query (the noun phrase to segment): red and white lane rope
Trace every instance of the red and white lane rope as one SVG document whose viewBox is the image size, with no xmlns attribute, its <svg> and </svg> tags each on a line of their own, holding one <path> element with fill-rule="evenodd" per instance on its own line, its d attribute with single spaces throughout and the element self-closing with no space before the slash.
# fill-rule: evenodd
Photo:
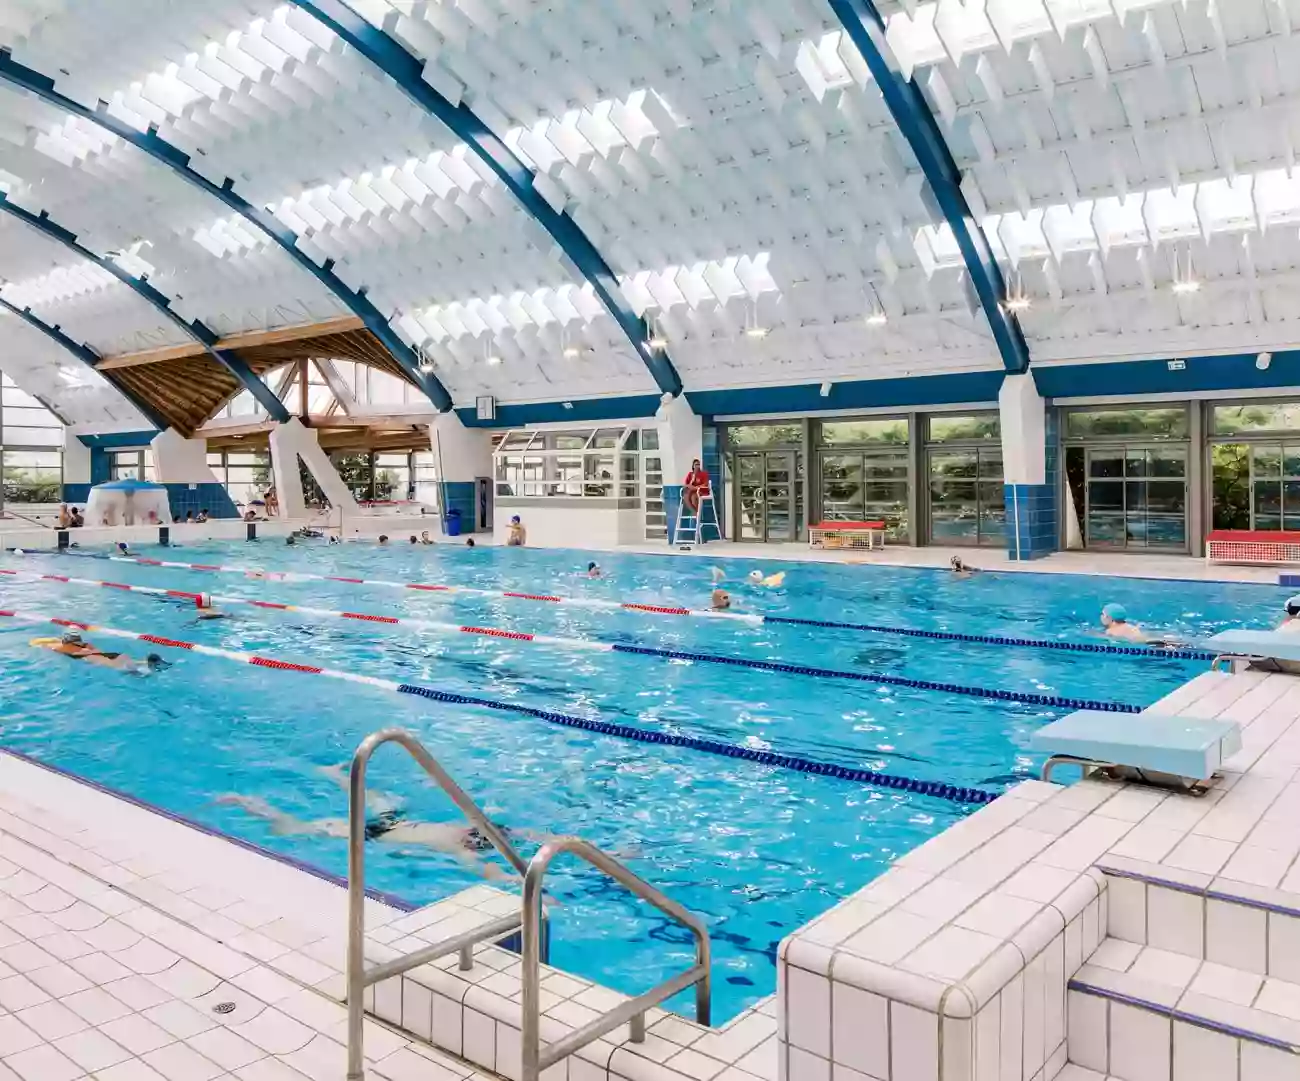
<svg viewBox="0 0 1300 1081">
<path fill-rule="evenodd" d="M 708 738 L 580 716 L 523 705 L 516 702 L 496 700 L 328 668 L 289 662 L 273 658 L 36 613 L 0 609 L 0 617 L 36 624 L 49 624 L 115 638 L 133 640 L 270 669 L 320 676 L 365 685 L 445 704 L 470 706 L 524 715 L 547 723 L 636 742 L 689 749 L 735 760 L 874 785 L 966 804 L 984 804 L 996 799 L 997 793 L 934 781 L 882 773 L 868 768 L 809 759 L 768 749 L 734 744 Z"/>
<path fill-rule="evenodd" d="M 457 624 L 451 622 L 335 610 L 226 595 L 206 594 L 212 604 L 242 606 L 295 613 L 316 617 L 411 627 L 446 633 L 460 633 L 552 645 L 563 648 L 602 652 L 614 652 L 615 644 L 572 637 L 554 636 L 496 628 Z M 105 588 L 141 594 L 173 597 L 198 601 L 203 594 L 78 577 L 44 574 L 26 574 L 15 570 L 0 569 L 0 574 L 21 581 L 46 582 Z"/>
<path fill-rule="evenodd" d="M 293 582 L 311 581 L 334 582 L 394 589 L 469 595 L 568 605 L 596 609 L 629 611 L 663 615 L 704 617 L 713 619 L 736 620 L 749 623 L 761 623 L 765 618 L 759 614 L 691 609 L 683 607 L 646 604 L 603 599 L 496 590 L 449 584 L 412 583 L 341 576 L 328 576 L 296 571 L 276 571 L 251 567 L 203 564 L 125 556 L 108 556 L 109 560 L 148 566 L 238 575 L 257 580 Z"/>
<path fill-rule="evenodd" d="M 174 648 L 262 667 L 313 674 L 395 690 L 401 686 L 400 682 L 350 672 L 288 662 L 272 658 L 149 634 L 46 615 L 48 614 L 0 608 L 0 616 L 34 624 L 48 624 L 109 637 L 139 641 L 170 648 Z"/>
</svg>

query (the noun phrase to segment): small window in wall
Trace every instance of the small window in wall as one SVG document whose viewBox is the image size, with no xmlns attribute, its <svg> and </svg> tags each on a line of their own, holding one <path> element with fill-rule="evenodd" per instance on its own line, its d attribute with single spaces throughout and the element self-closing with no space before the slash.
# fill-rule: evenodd
<svg viewBox="0 0 1300 1081">
<path fill-rule="evenodd" d="M 995 442 L 1000 440 L 1000 417 L 995 413 L 966 415 L 932 415 L 927 420 L 927 441 L 933 443 L 968 442 Z"/>
<path fill-rule="evenodd" d="M 412 475 L 410 457 L 408 452 L 375 453 L 374 464 L 374 477 L 375 499 L 381 501 L 403 502 L 412 498 L 411 491 Z"/>
<path fill-rule="evenodd" d="M 110 459 L 110 472 L 112 480 L 124 480 L 128 479 L 150 481 L 155 480 L 155 472 L 150 452 L 144 448 L 124 451 L 112 451 Z"/>
<path fill-rule="evenodd" d="M 895 417 L 823 422 L 820 427 L 820 444 L 827 446 L 855 446 L 879 444 L 903 445 L 909 443 L 909 423 L 907 417 Z"/>
<path fill-rule="evenodd" d="M 1187 408 L 1179 406 L 1068 411 L 1065 417 L 1065 438 L 1069 440 L 1092 441 L 1105 439 L 1178 440 L 1189 438 L 1189 421 Z"/>
<path fill-rule="evenodd" d="M 727 444 L 732 448 L 751 448 L 786 445 L 801 445 L 803 438 L 803 426 L 801 421 L 791 423 L 740 425 L 726 427 Z"/>
<path fill-rule="evenodd" d="M 1300 432 L 1300 402 L 1262 402 L 1254 403 L 1216 406 L 1212 408 L 1211 434 L 1215 436 L 1248 435 L 1275 432 Z"/>
</svg>

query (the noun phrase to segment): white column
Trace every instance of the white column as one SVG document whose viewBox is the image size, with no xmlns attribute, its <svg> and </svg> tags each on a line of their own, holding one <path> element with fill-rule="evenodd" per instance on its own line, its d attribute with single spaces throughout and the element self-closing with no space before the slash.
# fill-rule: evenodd
<svg viewBox="0 0 1300 1081">
<path fill-rule="evenodd" d="M 454 509 L 460 511 L 461 533 L 474 532 L 477 526 L 478 495 L 476 485 L 477 477 L 494 477 L 492 457 L 491 432 L 486 429 L 466 427 L 454 411 L 435 415 L 429 427 L 430 443 L 435 459 L 439 485 L 439 519 L 441 531 L 446 534 L 447 512 Z"/>
<path fill-rule="evenodd" d="M 674 397 L 665 393 L 656 415 L 665 484 L 680 488 L 693 460 L 702 457 L 702 420 L 692 410 L 684 395 Z"/>
<path fill-rule="evenodd" d="M 64 434 L 63 463 L 63 484 L 90 484 L 92 480 L 91 469 L 91 450 L 80 438 L 65 427 Z"/>
<path fill-rule="evenodd" d="M 1004 474 L 1005 483 L 1009 485 L 1041 485 L 1045 483 L 1046 414 L 1044 402 L 1030 374 L 1006 375 L 999 394 L 999 401 Z"/>
<path fill-rule="evenodd" d="M 187 439 L 174 429 L 168 429 L 154 438 L 150 445 L 157 482 L 162 483 L 211 484 L 217 483 L 217 478 L 207 463 L 207 445 L 204 439 Z"/>
<path fill-rule="evenodd" d="M 298 466 L 299 458 L 303 461 L 332 506 L 354 514 L 358 510 L 355 500 L 324 451 L 320 448 L 317 433 L 307 428 L 295 417 L 278 425 L 270 433 L 270 446 L 280 517 L 299 518 L 306 516 L 306 506 Z"/>
</svg>

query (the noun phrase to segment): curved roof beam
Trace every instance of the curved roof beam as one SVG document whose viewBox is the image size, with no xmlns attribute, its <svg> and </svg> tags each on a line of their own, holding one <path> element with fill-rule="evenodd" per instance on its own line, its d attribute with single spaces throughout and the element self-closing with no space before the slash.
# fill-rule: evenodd
<svg viewBox="0 0 1300 1081">
<path fill-rule="evenodd" d="M 962 177 L 929 106 L 915 78 L 904 78 L 886 41 L 886 26 L 873 0 L 828 0 L 846 33 L 864 59 L 894 121 L 915 155 L 944 217 L 953 232 L 1007 372 L 1024 373 L 1030 364 L 1028 346 L 1015 316 L 1005 308 L 1005 282 L 992 250 L 961 189 Z"/>
<path fill-rule="evenodd" d="M 536 174 L 463 101 L 453 102 L 423 79 L 424 63 L 388 34 L 367 22 L 342 0 L 289 0 L 293 5 L 312 15 L 388 76 L 419 106 L 441 122 L 490 168 L 528 214 L 542 226 L 594 290 L 595 294 L 619 325 L 662 392 L 676 396 L 682 393 L 683 384 L 667 353 L 650 345 L 647 323 L 629 306 L 613 271 L 584 232 L 565 211 L 557 211 L 535 188 Z"/>
<path fill-rule="evenodd" d="M 453 404 L 450 394 L 435 375 L 421 371 L 414 351 L 404 342 L 367 296 L 364 288 L 352 290 L 333 272 L 334 260 L 327 259 L 319 265 L 297 246 L 298 236 L 264 208 L 254 206 L 234 191 L 234 180 L 226 176 L 219 185 L 194 168 L 190 156 L 158 135 L 154 124 L 144 133 L 112 115 L 103 100 L 90 107 L 59 93 L 53 79 L 15 61 L 8 49 L 0 49 L 0 82 L 31 93 L 50 104 L 98 126 L 162 163 L 184 180 L 218 200 L 280 246 L 300 266 L 307 270 L 345 305 L 383 345 L 405 373 L 442 413 L 451 410 Z"/>
<path fill-rule="evenodd" d="M 170 299 L 144 279 L 131 274 L 113 260 L 99 256 L 78 242 L 76 234 L 52 221 L 46 212 L 34 214 L 11 201 L 4 193 L 0 191 L 0 211 L 10 215 L 47 237 L 63 245 L 110 274 L 141 297 L 171 322 L 202 345 L 205 351 L 228 370 L 266 410 L 270 418 L 279 422 L 287 421 L 290 415 L 284 404 L 238 354 L 214 347 L 220 337 L 198 319 L 188 322 L 172 308 Z"/>
<path fill-rule="evenodd" d="M 20 308 L 0 296 L 0 307 L 10 312 L 51 339 L 83 363 L 103 377 L 104 373 L 98 371 L 97 365 L 102 358 L 91 348 L 74 340 L 62 331 L 59 326 L 46 323 L 27 308 Z M 110 379 L 106 380 L 159 431 L 166 431 L 170 426 L 168 421 L 147 402 L 126 388 Z"/>
</svg>

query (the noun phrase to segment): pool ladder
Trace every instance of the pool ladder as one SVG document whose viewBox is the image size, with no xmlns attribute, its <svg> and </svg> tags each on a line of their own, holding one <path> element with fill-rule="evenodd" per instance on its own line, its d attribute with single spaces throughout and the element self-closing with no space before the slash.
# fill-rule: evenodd
<svg viewBox="0 0 1300 1081">
<path fill-rule="evenodd" d="M 612 857 L 579 837 L 563 837 L 546 841 L 527 864 L 504 834 L 409 731 L 390 727 L 366 736 L 352 758 L 349 779 L 348 928 L 347 959 L 348 1058 L 347 1081 L 364 1081 L 363 1030 L 365 988 L 455 952 L 461 971 L 473 968 L 473 946 L 522 932 L 522 1081 L 537 1081 L 542 1071 L 626 1022 L 632 1042 L 644 1042 L 646 1011 L 689 987 L 696 987 L 696 1021 L 708 1026 L 711 1012 L 710 941 L 704 922 Z M 521 910 L 414 952 L 367 968 L 365 962 L 365 912 L 364 849 L 366 829 L 366 768 L 374 751 L 389 741 L 404 748 L 523 879 Z M 561 853 L 576 856 L 615 880 L 693 933 L 696 955 L 695 965 L 596 1018 L 545 1048 L 540 1041 L 543 877 L 552 860 Z"/>
</svg>

